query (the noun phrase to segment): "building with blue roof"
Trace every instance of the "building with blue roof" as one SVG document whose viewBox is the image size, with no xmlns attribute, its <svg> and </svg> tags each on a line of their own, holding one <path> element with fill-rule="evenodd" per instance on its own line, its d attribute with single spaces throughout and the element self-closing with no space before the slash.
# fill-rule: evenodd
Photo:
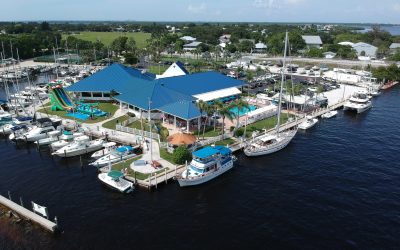
<svg viewBox="0 0 400 250">
<path fill-rule="evenodd" d="M 189 133 L 190 126 L 194 126 L 198 125 L 201 114 L 197 107 L 198 100 L 211 101 L 218 99 L 230 100 L 242 92 L 237 88 L 242 86 L 243 82 L 213 71 L 190 74 L 184 67 L 182 63 L 176 62 L 173 70 L 177 69 L 178 75 L 171 74 L 161 78 L 153 74 L 119 64 L 113 64 L 94 74 L 70 86 L 66 90 L 73 93 L 77 97 L 82 100 L 87 100 L 108 101 L 115 100 L 120 103 L 120 108 L 124 108 L 138 116 L 149 115 L 145 113 L 150 110 L 152 118 L 159 119 L 166 123 L 172 124 L 176 127 L 185 127 Z"/>
</svg>

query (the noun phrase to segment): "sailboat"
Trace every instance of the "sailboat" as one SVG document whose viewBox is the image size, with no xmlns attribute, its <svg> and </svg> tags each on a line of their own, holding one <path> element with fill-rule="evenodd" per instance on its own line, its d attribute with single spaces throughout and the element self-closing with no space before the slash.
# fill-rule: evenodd
<svg viewBox="0 0 400 250">
<path fill-rule="evenodd" d="M 280 131 L 280 123 L 282 104 L 282 94 L 283 84 L 285 79 L 284 70 L 286 67 L 286 55 L 288 39 L 288 34 L 286 31 L 285 42 L 285 46 L 283 63 L 280 90 L 278 108 L 278 115 L 277 120 L 276 131 L 270 133 L 266 133 L 260 136 L 253 139 L 249 145 L 244 148 L 244 152 L 246 156 L 255 156 L 266 155 L 271 154 L 280 150 L 286 147 L 297 133 L 297 126 L 296 128 L 283 131 Z"/>
</svg>

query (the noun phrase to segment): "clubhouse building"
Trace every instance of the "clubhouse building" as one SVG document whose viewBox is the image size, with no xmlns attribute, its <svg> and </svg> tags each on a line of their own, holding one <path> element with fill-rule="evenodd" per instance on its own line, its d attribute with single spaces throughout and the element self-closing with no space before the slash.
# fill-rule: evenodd
<svg viewBox="0 0 400 250">
<path fill-rule="evenodd" d="M 138 117 L 143 116 L 147 117 L 149 109 L 152 119 L 160 119 L 164 124 L 188 131 L 197 129 L 200 123 L 201 115 L 196 103 L 200 100 L 207 102 L 211 102 L 218 99 L 224 102 L 230 101 L 238 98 L 241 93 L 240 89 L 244 83 L 243 82 L 213 71 L 189 74 L 189 73 L 180 62 L 175 62 L 163 75 L 156 75 L 120 64 L 113 64 L 65 89 L 79 99 L 89 101 L 108 101 L 115 100 L 120 103 L 120 108 L 135 114 Z"/>
</svg>

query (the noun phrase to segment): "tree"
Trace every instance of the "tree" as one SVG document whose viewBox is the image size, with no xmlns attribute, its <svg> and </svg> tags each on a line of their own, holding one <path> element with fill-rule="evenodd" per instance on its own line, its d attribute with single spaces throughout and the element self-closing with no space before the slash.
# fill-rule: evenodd
<svg viewBox="0 0 400 250">
<path fill-rule="evenodd" d="M 306 52 L 306 56 L 309 57 L 317 58 L 321 58 L 323 57 L 323 53 L 321 49 L 317 48 L 311 48 Z"/>
<path fill-rule="evenodd" d="M 247 71 L 246 74 L 246 78 L 247 82 L 250 82 L 254 79 L 254 75 L 252 71 Z"/>
<path fill-rule="evenodd" d="M 201 129 L 202 121 L 201 123 L 202 119 L 203 113 L 206 109 L 208 104 L 205 102 L 201 100 L 200 100 L 196 103 L 198 110 L 199 108 L 199 111 L 201 115 L 200 123 L 199 126 L 200 129 L 199 129 L 198 130 L 198 138 L 200 135 L 200 130 Z"/>
<path fill-rule="evenodd" d="M 131 37 L 127 40 L 126 45 L 126 47 L 127 51 L 133 54 L 136 54 L 137 47 L 135 39 L 132 37 Z"/>
<path fill-rule="evenodd" d="M 138 62 L 138 58 L 132 53 L 127 53 L 124 55 L 125 59 L 125 63 L 133 65 L 131 64 L 137 64 Z"/>
<path fill-rule="evenodd" d="M 192 157 L 190 151 L 184 146 L 178 146 L 174 151 L 172 155 L 172 158 L 175 164 L 184 164 L 187 160 L 187 162 L 191 161 Z"/>
<path fill-rule="evenodd" d="M 128 38 L 126 36 L 122 36 L 113 40 L 111 44 L 111 49 L 118 55 L 122 53 L 122 51 L 124 51 L 126 50 L 126 46 Z"/>
<path fill-rule="evenodd" d="M 231 122 L 234 119 L 235 115 L 232 111 L 232 106 L 230 105 L 226 106 L 224 106 L 218 111 L 222 118 L 222 139 L 224 139 L 225 135 L 225 119 L 228 118 Z"/>
<path fill-rule="evenodd" d="M 240 111 L 242 111 L 244 109 L 249 109 L 249 103 L 243 100 L 243 99 L 239 99 L 232 103 L 233 107 L 236 109 L 236 113 L 235 116 L 237 121 L 236 124 L 236 129 L 240 128 L 239 127 L 239 125 Z"/>
</svg>

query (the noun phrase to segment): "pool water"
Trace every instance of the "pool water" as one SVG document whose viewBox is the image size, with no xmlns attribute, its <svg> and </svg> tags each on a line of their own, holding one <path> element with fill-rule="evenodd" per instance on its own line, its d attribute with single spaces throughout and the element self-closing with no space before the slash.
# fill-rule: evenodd
<svg viewBox="0 0 400 250">
<path fill-rule="evenodd" d="M 253 105 L 249 105 L 249 109 L 247 108 L 243 108 L 240 110 L 239 111 L 239 116 L 242 116 L 246 114 L 251 111 L 253 111 L 257 108 Z M 234 107 L 229 110 L 234 113 L 236 115 L 238 111 L 238 108 L 236 107 Z"/>
<path fill-rule="evenodd" d="M 73 112 L 75 113 L 68 113 L 67 116 L 68 116 L 82 120 L 86 120 L 90 118 L 90 115 L 77 112 Z"/>
</svg>

